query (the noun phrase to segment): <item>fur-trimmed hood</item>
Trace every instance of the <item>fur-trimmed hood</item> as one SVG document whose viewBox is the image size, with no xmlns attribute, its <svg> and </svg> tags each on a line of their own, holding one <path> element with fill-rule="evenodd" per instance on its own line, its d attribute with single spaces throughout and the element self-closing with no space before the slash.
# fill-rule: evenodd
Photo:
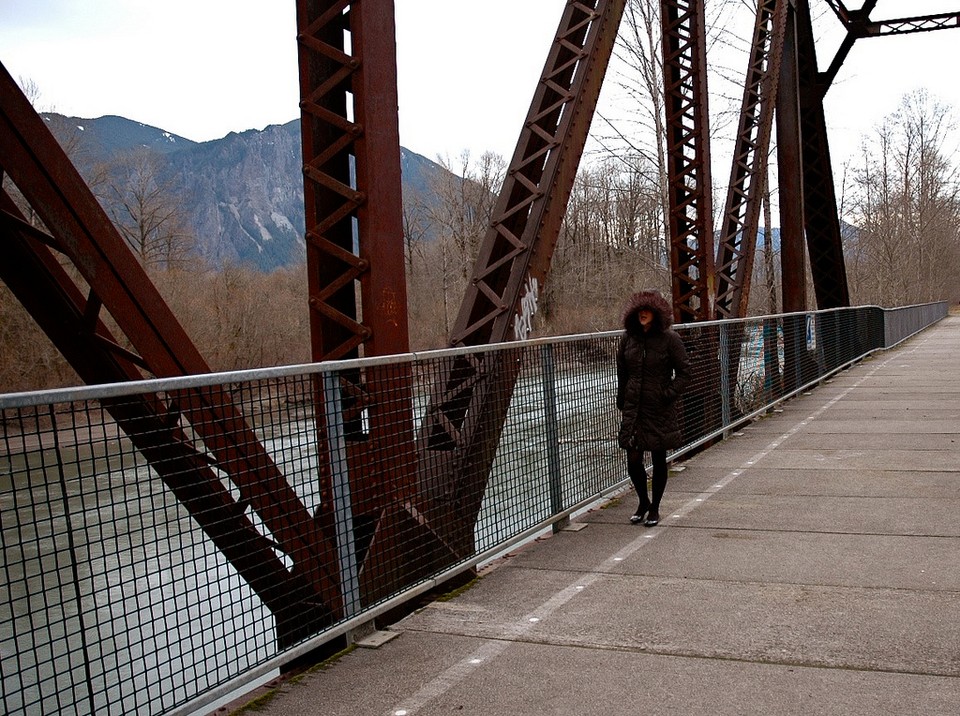
<svg viewBox="0 0 960 716">
<path fill-rule="evenodd" d="M 623 326 L 627 332 L 636 334 L 641 331 L 637 313 L 642 309 L 648 309 L 652 311 L 654 316 L 654 330 L 663 330 L 669 329 L 673 322 L 673 314 L 671 306 L 659 291 L 653 290 L 646 290 L 633 294 L 628 301 L 623 314 Z"/>
</svg>

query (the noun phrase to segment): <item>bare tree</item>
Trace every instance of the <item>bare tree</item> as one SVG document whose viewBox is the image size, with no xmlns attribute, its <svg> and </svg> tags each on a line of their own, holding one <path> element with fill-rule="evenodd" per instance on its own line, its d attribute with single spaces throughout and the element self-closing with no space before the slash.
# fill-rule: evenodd
<svg viewBox="0 0 960 716">
<path fill-rule="evenodd" d="M 617 82 L 632 110 L 629 117 L 615 121 L 601 117 L 613 132 L 615 137 L 599 140 L 611 155 L 625 163 L 639 160 L 653 168 L 659 191 L 660 213 L 660 230 L 665 240 L 669 237 L 667 219 L 669 212 L 668 189 L 666 165 L 666 148 L 665 109 L 661 39 L 660 0 L 629 0 L 625 8 L 621 29 L 615 49 L 618 71 Z"/>
<path fill-rule="evenodd" d="M 418 230 L 432 237 L 430 245 L 421 244 L 423 265 L 412 269 L 410 299 L 412 323 L 426 323 L 439 313 L 443 318 L 442 326 L 428 332 L 433 339 L 437 335 L 448 336 L 465 293 L 480 245 L 489 227 L 506 167 L 506 162 L 500 155 L 490 152 L 484 153 L 475 163 L 466 151 L 454 162 L 447 158 L 439 158 L 444 171 L 435 174 L 430 182 L 432 201 L 420 207 Z"/>
<path fill-rule="evenodd" d="M 145 266 L 168 268 L 180 267 L 188 260 L 197 242 L 187 228 L 178 193 L 172 181 L 164 178 L 161 169 L 161 158 L 146 149 L 139 149 L 118 158 L 107 170 L 108 180 L 101 199 L 106 205 L 118 229 Z"/>
<path fill-rule="evenodd" d="M 957 165 L 951 161 L 955 154 L 946 144 L 953 126 L 952 112 L 921 90 L 905 96 L 896 112 L 884 119 L 864 141 L 862 163 L 854 178 L 853 216 L 859 230 L 848 252 L 853 259 L 851 269 L 851 287 L 857 303 L 875 303 L 892 306 L 945 298 L 955 300 L 960 293 L 954 279 L 960 269 L 960 185 Z"/>
<path fill-rule="evenodd" d="M 543 321 L 546 332 L 554 334 L 612 329 L 616 326 L 618 311 L 624 295 L 640 286 L 667 289 L 670 278 L 668 259 L 660 224 L 659 186 L 654 172 L 637 171 L 644 161 L 633 157 L 627 162 L 608 159 L 582 168 L 576 180 L 552 263 L 551 276 L 541 299 L 539 318 Z"/>
</svg>

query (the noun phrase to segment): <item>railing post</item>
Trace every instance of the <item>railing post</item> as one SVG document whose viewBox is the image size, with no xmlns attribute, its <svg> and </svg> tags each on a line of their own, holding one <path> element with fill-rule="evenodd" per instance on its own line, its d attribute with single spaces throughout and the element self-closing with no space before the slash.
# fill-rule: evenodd
<svg viewBox="0 0 960 716">
<path fill-rule="evenodd" d="M 552 344 L 543 344 L 541 349 L 543 384 L 544 416 L 544 422 L 546 429 L 546 449 L 547 453 L 551 516 L 561 512 L 564 508 L 559 449 L 559 432 L 556 409 L 557 404 L 556 395 L 556 375 L 553 348 Z M 553 531 L 557 532 L 569 523 L 569 518 L 565 518 L 553 524 Z"/>
<path fill-rule="evenodd" d="M 359 574 L 354 534 L 352 504 L 340 392 L 339 378 L 336 373 L 324 372 L 322 377 L 323 381 L 324 409 L 327 448 L 331 478 L 333 507 L 340 572 L 340 582 L 343 605 L 343 618 L 349 618 L 356 615 L 360 610 Z"/>
<path fill-rule="evenodd" d="M 724 430 L 724 439 L 728 438 L 727 431 L 732 421 L 731 414 L 731 395 L 730 346 L 729 326 L 725 323 L 721 323 L 719 328 L 720 354 L 720 365 L 721 423 Z"/>
</svg>

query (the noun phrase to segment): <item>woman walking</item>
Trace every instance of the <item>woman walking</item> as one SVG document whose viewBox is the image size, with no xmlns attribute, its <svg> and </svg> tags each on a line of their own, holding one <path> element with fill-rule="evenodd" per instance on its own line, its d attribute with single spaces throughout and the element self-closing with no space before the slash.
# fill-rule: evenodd
<svg viewBox="0 0 960 716">
<path fill-rule="evenodd" d="M 668 472 L 666 461 L 667 450 L 679 447 L 682 442 L 675 402 L 690 381 L 689 363 L 681 338 L 672 328 L 672 312 L 669 304 L 658 291 L 642 291 L 631 296 L 623 316 L 625 332 L 617 352 L 617 408 L 623 413 L 617 443 L 627 451 L 628 474 L 639 496 L 639 507 L 630 522 L 653 526 L 659 522 L 659 507 L 666 485 Z M 652 496 L 648 497 L 644 451 L 650 451 L 653 469 L 652 482 Z"/>
</svg>

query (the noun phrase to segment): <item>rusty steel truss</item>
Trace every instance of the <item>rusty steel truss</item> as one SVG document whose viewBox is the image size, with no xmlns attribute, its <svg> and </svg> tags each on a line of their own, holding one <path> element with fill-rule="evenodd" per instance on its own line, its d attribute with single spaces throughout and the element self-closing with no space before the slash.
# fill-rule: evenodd
<svg viewBox="0 0 960 716">
<path fill-rule="evenodd" d="M 780 195 L 783 311 L 797 311 L 806 309 L 806 258 L 819 309 L 848 306 L 850 302 L 823 102 L 823 98 L 857 39 L 952 28 L 960 25 L 960 12 L 875 21 L 870 16 L 878 2 L 869 0 L 853 10 L 838 0 L 826 0 L 846 29 L 846 35 L 826 71 L 819 71 L 808 0 L 760 1 L 740 120 L 740 129 L 716 260 L 718 317 L 745 316 L 757 234 L 755 218 L 759 214 L 766 174 L 766 153 L 759 150 L 766 140 L 775 111 Z"/>
<path fill-rule="evenodd" d="M 760 214 L 766 185 L 769 149 L 779 81 L 788 3 L 781 0 L 761 0 L 758 7 L 745 83 L 727 198 L 721 222 L 715 266 L 716 276 L 716 317 L 721 318 L 746 316 Z"/>
<path fill-rule="evenodd" d="M 728 193 L 714 252 L 703 0 L 661 0 L 671 273 L 675 317 L 680 323 L 746 314 L 771 134 L 776 126 L 782 231 L 784 311 L 804 308 L 806 254 L 820 309 L 850 304 L 822 99 L 856 39 L 956 27 L 958 13 L 873 21 L 874 0 L 853 11 L 838 0 L 826 0 L 848 32 L 827 71 L 819 72 L 808 0 L 759 1 Z M 308 290 L 313 357 L 317 362 L 408 351 L 393 0 L 297 0 Z M 5 69 L 0 74 L 0 175 L 9 175 L 37 220 L 24 214 L 10 193 L 0 194 L 1 277 L 87 383 L 102 383 L 208 372 L 208 367 L 72 165 Z M 405 568 L 411 582 L 472 552 L 474 527 L 519 367 L 508 351 L 493 359 L 476 353 L 451 360 L 432 388 L 430 408 L 418 430 L 410 413 L 411 374 L 382 375 L 377 369 L 340 371 L 339 395 L 350 416 L 344 430 L 362 598 L 369 603 L 398 586 L 377 583 L 381 561 L 398 558 L 392 545 L 413 535 L 424 554 Z M 311 515 L 227 396 L 204 388 L 104 405 L 195 520 L 276 616 L 280 645 L 292 644 L 344 615 L 326 460 L 319 460 L 324 503 Z M 451 337 L 451 345 L 468 347 L 526 338 L 545 282 L 626 0 L 567 0 Z M 317 415 L 319 453 L 328 445 L 324 414 Z"/>
<path fill-rule="evenodd" d="M 661 9 L 669 217 L 669 231 L 674 313 L 678 323 L 713 319 L 715 302 L 712 207 L 712 184 L 710 164 L 705 21 L 703 2 L 699 0 L 662 0 Z"/>
</svg>

